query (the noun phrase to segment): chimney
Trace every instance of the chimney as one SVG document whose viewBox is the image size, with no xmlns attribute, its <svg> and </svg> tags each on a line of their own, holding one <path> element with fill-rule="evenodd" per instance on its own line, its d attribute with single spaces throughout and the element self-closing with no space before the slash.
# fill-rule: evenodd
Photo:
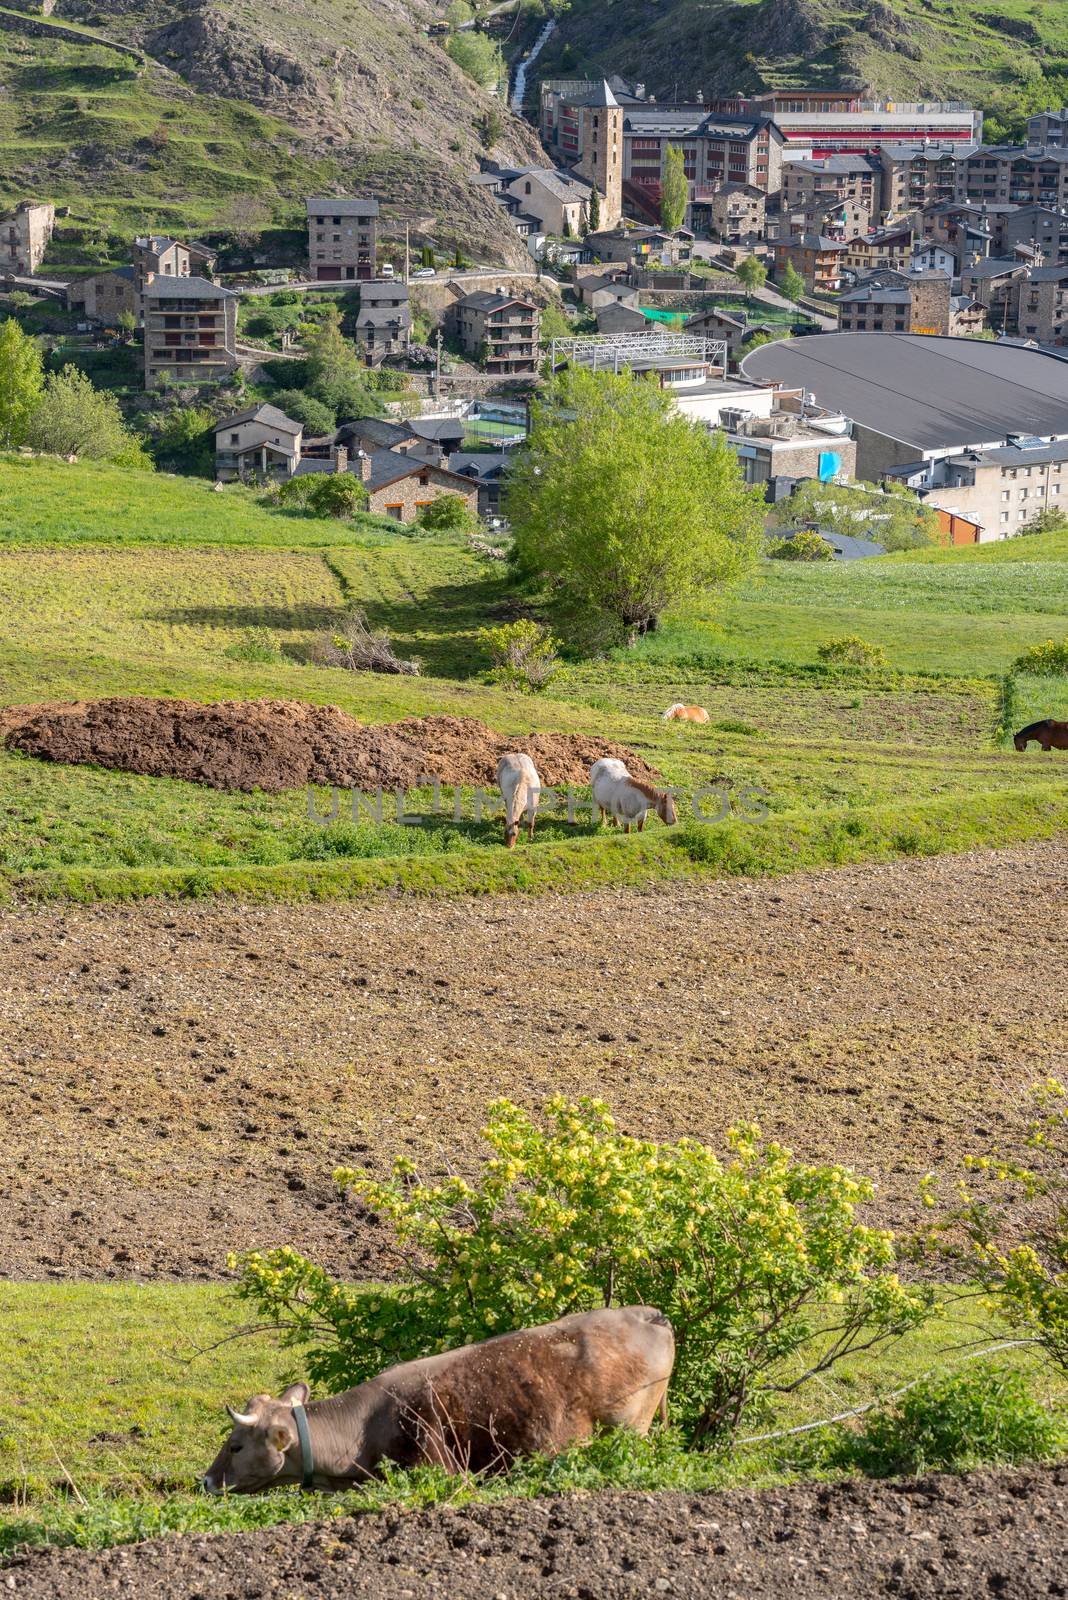
<svg viewBox="0 0 1068 1600">
<path fill-rule="evenodd" d="M 362 448 L 357 451 L 357 458 L 359 465 L 359 474 L 362 482 L 366 483 L 369 482 L 371 475 L 371 457 L 370 453 L 365 451 Z"/>
<path fill-rule="evenodd" d="M 344 473 L 348 467 L 348 451 L 346 446 L 342 445 L 336 445 L 334 452 L 334 473 Z"/>
<path fill-rule="evenodd" d="M 437 464 L 442 471 L 449 471 L 449 456 L 445 453 L 439 453 Z"/>
<path fill-rule="evenodd" d="M 154 282 L 156 275 L 154 271 L 148 271 L 145 275 L 145 286 L 148 286 Z"/>
</svg>

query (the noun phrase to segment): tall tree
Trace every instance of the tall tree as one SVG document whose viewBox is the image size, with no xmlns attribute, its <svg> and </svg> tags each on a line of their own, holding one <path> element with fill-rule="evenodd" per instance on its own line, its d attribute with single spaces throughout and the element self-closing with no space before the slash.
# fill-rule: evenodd
<svg viewBox="0 0 1068 1600">
<path fill-rule="evenodd" d="M 40 401 L 43 385 L 41 356 L 36 342 L 23 331 L 14 319 L 9 318 L 0 325 L 0 448 L 13 449 L 26 442 L 33 416 Z"/>
<path fill-rule="evenodd" d="M 588 231 L 597 232 L 600 226 L 600 196 L 595 184 L 592 189 L 587 211 Z"/>
<path fill-rule="evenodd" d="M 661 225 L 667 231 L 673 233 L 683 226 L 689 198 L 688 184 L 685 172 L 685 157 L 681 147 L 669 145 L 665 154 L 664 167 L 661 185 Z"/>
<path fill-rule="evenodd" d="M 791 262 L 787 262 L 785 268 L 778 281 L 779 292 L 786 298 L 794 302 L 798 302 L 805 289 L 804 279 Z"/>
<path fill-rule="evenodd" d="M 45 452 L 105 460 L 152 470 L 153 462 L 141 444 L 126 428 L 116 396 L 96 389 L 86 374 L 73 365 L 67 365 L 57 374 L 49 375 L 29 428 L 28 443 Z"/>
<path fill-rule="evenodd" d="M 763 287 L 767 279 L 767 269 L 755 256 L 751 255 L 744 259 L 736 269 L 737 275 L 746 290 L 746 297 L 748 301 L 754 292 Z"/>
<path fill-rule="evenodd" d="M 382 414 L 382 405 L 368 385 L 366 370 L 360 363 L 355 346 L 341 331 L 341 313 L 335 305 L 329 305 L 320 323 L 303 336 L 306 355 L 307 387 L 312 394 L 335 412 L 339 422 Z"/>
<path fill-rule="evenodd" d="M 581 625 L 632 642 L 653 625 L 666 608 L 700 592 L 732 583 L 748 570 L 756 555 L 763 519 L 763 497 L 745 486 L 736 457 L 719 434 L 714 437 L 675 410 L 671 397 L 647 380 L 574 368 L 553 379 L 543 401 L 536 403 L 528 446 L 510 476 L 506 507 L 514 530 L 516 566 L 522 574 L 548 582 Z"/>
</svg>

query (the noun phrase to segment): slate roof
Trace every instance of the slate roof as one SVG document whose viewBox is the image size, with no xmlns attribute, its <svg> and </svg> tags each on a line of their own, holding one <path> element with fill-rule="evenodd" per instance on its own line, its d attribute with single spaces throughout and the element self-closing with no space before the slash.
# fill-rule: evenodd
<svg viewBox="0 0 1068 1600">
<path fill-rule="evenodd" d="M 379 214 L 379 202 L 374 199 L 361 199 L 334 196 L 336 197 L 308 197 L 306 201 L 307 215 L 327 214 L 344 216 L 376 218 Z"/>
<path fill-rule="evenodd" d="M 267 427 L 275 428 L 295 434 L 302 432 L 302 425 L 289 417 L 278 408 L 266 403 L 261 403 L 238 413 L 220 419 L 215 425 L 213 430 L 215 434 L 251 421 L 261 422 Z"/>
<path fill-rule="evenodd" d="M 619 104 L 607 80 L 602 79 L 600 84 L 596 88 L 575 100 L 567 100 L 568 104 L 576 107 L 589 108 L 618 108 Z"/>
<path fill-rule="evenodd" d="M 199 276 L 173 276 L 158 273 L 150 283 L 146 284 L 145 298 L 198 299 L 239 299 L 238 295 L 234 292 Z"/>
</svg>

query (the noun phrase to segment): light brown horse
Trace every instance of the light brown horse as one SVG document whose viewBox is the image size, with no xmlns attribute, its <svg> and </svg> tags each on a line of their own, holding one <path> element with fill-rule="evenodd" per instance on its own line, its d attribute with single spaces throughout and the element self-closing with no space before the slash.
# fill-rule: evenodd
<svg viewBox="0 0 1068 1600">
<path fill-rule="evenodd" d="M 688 706 L 681 703 L 673 703 L 661 716 L 663 721 L 678 720 L 702 724 L 708 723 L 710 717 L 706 709 L 696 706 Z"/>
<path fill-rule="evenodd" d="M 1014 735 L 1014 746 L 1017 751 L 1024 751 L 1031 740 L 1038 742 L 1046 753 L 1054 749 L 1068 750 L 1068 722 L 1043 719 L 1026 726 Z"/>
</svg>

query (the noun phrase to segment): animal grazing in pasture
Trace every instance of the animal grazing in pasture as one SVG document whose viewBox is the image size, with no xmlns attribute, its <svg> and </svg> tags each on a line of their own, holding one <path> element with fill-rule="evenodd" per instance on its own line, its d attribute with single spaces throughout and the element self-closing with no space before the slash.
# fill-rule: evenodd
<svg viewBox="0 0 1068 1600">
<path fill-rule="evenodd" d="M 307 1384 L 294 1383 L 276 1399 L 262 1393 L 249 1400 L 243 1413 L 227 1408 L 234 1427 L 201 1484 L 208 1492 L 257 1492 L 277 1483 L 338 1490 L 369 1478 L 387 1460 L 406 1467 L 434 1463 L 453 1473 L 501 1468 L 520 1455 L 556 1454 L 591 1435 L 596 1426 L 625 1426 L 644 1436 L 657 1412 L 666 1420 L 666 1392 L 674 1361 L 674 1337 L 668 1318 L 652 1307 L 638 1306 L 582 1313 L 392 1367 L 351 1390 L 311 1403 Z"/>
<path fill-rule="evenodd" d="M 1068 722 L 1043 719 L 1026 726 L 1014 735 L 1014 746 L 1017 751 L 1024 751 L 1031 740 L 1038 742 L 1046 753 L 1054 749 L 1068 749 Z"/>
<path fill-rule="evenodd" d="M 624 762 L 616 758 L 601 758 L 591 766 L 590 775 L 593 798 L 599 813 L 598 821 L 608 813 L 616 825 L 622 825 L 627 834 L 633 824 L 642 832 L 648 810 L 653 809 L 663 822 L 670 826 L 678 820 L 671 790 L 660 791 L 650 784 L 631 777 Z"/>
<path fill-rule="evenodd" d="M 524 810 L 528 818 L 528 839 L 533 839 L 536 814 L 540 798 L 541 780 L 530 757 L 521 753 L 505 753 L 498 760 L 496 772 L 497 781 L 505 803 L 504 838 L 507 849 L 513 848 L 516 843 Z"/>
<path fill-rule="evenodd" d="M 689 706 L 682 703 L 674 703 L 662 714 L 662 720 L 666 721 L 673 720 L 686 721 L 699 724 L 709 723 L 709 715 L 706 709 L 698 706 Z"/>
</svg>

